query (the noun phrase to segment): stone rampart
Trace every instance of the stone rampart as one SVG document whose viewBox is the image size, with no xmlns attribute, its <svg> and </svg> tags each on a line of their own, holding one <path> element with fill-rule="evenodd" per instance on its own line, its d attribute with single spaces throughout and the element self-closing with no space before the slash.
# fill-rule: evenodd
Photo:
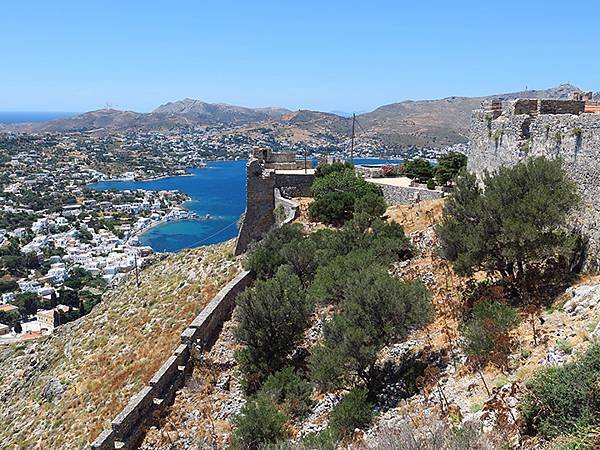
<svg viewBox="0 0 600 450">
<path fill-rule="evenodd" d="M 443 191 L 432 190 L 424 188 L 399 186 L 375 183 L 382 188 L 384 199 L 388 205 L 411 205 L 426 200 L 430 200 L 442 198 L 444 195 Z"/>
<path fill-rule="evenodd" d="M 181 344 L 157 371 L 149 381 L 128 403 L 112 422 L 111 429 L 104 430 L 92 444 L 91 449 L 99 450 L 133 449 L 138 447 L 144 435 L 144 430 L 153 419 L 163 413 L 166 407 L 173 403 L 176 392 L 183 386 L 186 374 L 192 370 L 192 362 L 190 358 L 190 349 L 192 345 L 203 350 L 209 348 L 217 338 L 223 324 L 231 315 L 237 295 L 252 283 L 252 277 L 249 272 L 243 271 L 227 284 L 211 301 L 191 323 L 181 335 Z"/>
<path fill-rule="evenodd" d="M 581 198 L 581 203 L 573 214 L 570 221 L 573 227 L 583 232 L 589 240 L 589 250 L 588 267 L 596 267 L 600 248 L 600 228 L 598 224 L 600 217 L 600 114 L 580 112 L 583 102 L 539 100 L 538 107 L 535 114 L 514 114 L 515 109 L 508 107 L 495 120 L 488 110 L 477 110 L 472 113 L 470 140 L 468 156 L 468 169 L 480 175 L 485 171 L 493 171 L 504 165 L 513 165 L 530 157 L 543 156 L 550 158 L 562 158 L 565 170 L 577 185 Z M 572 113 L 563 114 L 564 110 Z"/>
<path fill-rule="evenodd" d="M 260 240 L 272 228 L 277 224 L 274 212 L 275 206 L 275 189 L 279 189 L 281 196 L 287 198 L 310 195 L 310 187 L 314 179 L 312 171 L 305 173 L 294 171 L 278 171 L 264 166 L 258 159 L 251 159 L 247 165 L 247 193 L 246 210 L 236 243 L 235 255 L 239 255 L 245 252 L 252 242 Z"/>
<path fill-rule="evenodd" d="M 275 202 L 276 208 L 281 207 L 283 208 L 283 217 L 276 217 L 277 222 L 278 221 L 277 225 L 281 225 L 291 223 L 298 215 L 299 204 L 289 199 L 285 198 L 281 195 L 280 190 L 276 188 L 275 191 Z"/>
</svg>

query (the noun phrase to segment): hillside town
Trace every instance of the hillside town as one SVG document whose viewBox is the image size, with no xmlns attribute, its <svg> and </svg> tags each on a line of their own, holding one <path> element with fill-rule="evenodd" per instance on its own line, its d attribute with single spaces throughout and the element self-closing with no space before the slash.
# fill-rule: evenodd
<svg viewBox="0 0 600 450">
<path fill-rule="evenodd" d="M 152 248 L 140 244 L 138 236 L 147 229 L 165 221 L 192 217 L 181 205 L 188 199 L 177 191 L 105 191 L 88 188 L 89 183 L 110 178 L 88 164 L 93 145 L 79 147 L 68 138 L 58 140 L 52 137 L 4 136 L 0 141 L 2 160 L 2 172 L 0 176 L 0 317 L 0 343 L 33 338 L 52 332 L 54 327 L 85 314 L 99 301 L 103 290 L 120 282 L 126 274 L 141 266 L 152 253 Z"/>
</svg>

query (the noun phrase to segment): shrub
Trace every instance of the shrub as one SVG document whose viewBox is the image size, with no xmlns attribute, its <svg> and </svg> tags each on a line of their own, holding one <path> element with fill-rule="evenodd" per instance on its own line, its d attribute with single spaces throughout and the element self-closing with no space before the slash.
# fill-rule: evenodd
<svg viewBox="0 0 600 450">
<path fill-rule="evenodd" d="M 365 382 L 371 392 L 374 388 L 377 353 L 388 343 L 402 339 L 407 335 L 410 328 L 426 324 L 430 318 L 431 308 L 428 291 L 422 283 L 414 281 L 404 282 L 390 276 L 385 268 L 378 266 L 370 266 L 362 269 L 349 278 L 342 294 L 339 310 L 332 319 L 324 324 L 324 334 L 325 338 L 323 351 L 310 359 L 311 370 L 313 374 L 329 373 L 334 379 L 324 380 L 319 374 L 318 381 L 321 385 L 327 382 L 334 385 L 340 382 L 339 377 L 346 373 Z M 331 361 L 340 361 L 336 370 L 322 366 L 329 365 Z M 329 352 L 329 356 L 323 357 L 324 352 Z"/>
<path fill-rule="evenodd" d="M 332 173 L 337 172 L 341 172 L 347 170 L 354 170 L 354 165 L 348 161 L 343 162 L 336 162 L 329 164 L 319 164 L 316 169 L 315 173 L 315 177 L 323 177 Z"/>
<path fill-rule="evenodd" d="M 278 270 L 274 278 L 266 281 L 257 281 L 255 287 L 245 291 L 237 297 L 237 309 L 239 317 L 239 324 L 236 330 L 236 337 L 245 347 L 236 354 L 244 377 L 246 391 L 252 392 L 259 386 L 267 375 L 275 372 L 284 366 L 286 358 L 302 337 L 311 309 L 299 279 L 288 267 L 284 266 Z"/>
<path fill-rule="evenodd" d="M 564 339 L 561 339 L 556 342 L 556 346 L 562 353 L 567 354 L 571 354 L 572 350 L 573 350 L 573 346 L 568 340 Z"/>
<path fill-rule="evenodd" d="M 406 259 L 412 256 L 413 248 L 401 225 L 395 222 L 387 222 L 377 218 L 372 219 L 363 214 L 356 214 L 354 218 L 346 223 L 330 241 L 331 247 L 335 255 L 345 255 L 355 250 L 364 250 L 369 251 L 379 259 L 380 263 L 386 265 L 393 261 Z"/>
<path fill-rule="evenodd" d="M 355 213 L 361 213 L 366 214 L 371 217 L 380 217 L 385 213 L 386 209 L 386 204 L 384 200 L 383 196 L 378 193 L 373 192 L 369 192 L 364 195 L 356 199 L 354 205 L 354 209 Z"/>
<path fill-rule="evenodd" d="M 462 327 L 463 347 L 466 354 L 479 366 L 488 362 L 499 362 L 509 349 L 508 333 L 520 323 L 518 312 L 515 308 L 496 301 L 484 301 L 474 307 L 469 318 Z"/>
<path fill-rule="evenodd" d="M 317 387 L 323 390 L 332 390 L 341 387 L 341 379 L 344 374 L 345 355 L 341 352 L 332 352 L 328 346 L 320 345 L 312 348 L 309 360 L 309 367 L 311 379 L 315 383 Z"/>
<path fill-rule="evenodd" d="M 435 169 L 435 179 L 439 185 L 446 186 L 466 167 L 467 162 L 467 158 L 464 154 L 457 152 L 449 152 L 449 153 L 438 158 L 438 164 Z"/>
<path fill-rule="evenodd" d="M 309 205 L 309 212 L 312 219 L 326 223 L 333 224 L 340 224 L 352 217 L 355 201 L 355 197 L 352 193 L 346 192 L 329 192 L 322 195 Z"/>
<path fill-rule="evenodd" d="M 566 217 L 578 200 L 574 183 L 567 178 L 560 160 L 550 160 L 543 157 L 537 157 L 511 167 L 501 167 L 496 173 L 484 175 L 482 188 L 474 175 L 466 174 L 458 178 L 452 194 L 445 204 L 443 221 L 436 229 L 440 242 L 440 254 L 453 263 L 454 269 L 459 273 L 468 275 L 477 270 L 495 271 L 506 277 L 522 280 L 527 267 L 544 261 L 551 256 L 567 255 L 573 250 L 575 239 L 565 231 Z"/>
<path fill-rule="evenodd" d="M 262 396 L 258 396 L 257 398 L 249 400 L 242 408 L 240 412 L 233 420 L 232 449 L 241 450 L 257 450 L 268 444 L 282 440 L 286 437 L 284 429 L 284 425 L 287 420 L 286 416 L 278 410 L 270 400 Z"/>
<path fill-rule="evenodd" d="M 320 177 L 316 177 L 311 187 L 311 193 L 315 201 L 308 207 L 312 218 L 326 223 L 339 224 L 352 217 L 356 201 L 368 194 L 382 197 L 381 187 L 366 181 L 352 169 L 347 168 L 339 171 L 334 171 Z M 366 200 L 359 205 L 371 211 L 377 212 L 380 205 L 372 196 Z"/>
<path fill-rule="evenodd" d="M 571 434 L 582 428 L 596 425 L 600 414 L 600 344 L 593 344 L 579 360 L 560 367 L 552 367 L 540 369 L 527 384 L 528 392 L 521 401 L 520 406 L 523 418 L 529 429 L 540 434 L 545 437 L 552 437 L 562 434 Z"/>
<path fill-rule="evenodd" d="M 262 279 L 270 278 L 277 272 L 278 268 L 288 262 L 284 255 L 282 254 L 282 250 L 286 245 L 296 241 L 300 241 L 303 237 L 300 225 L 294 224 L 287 224 L 269 231 L 266 237 L 252 248 L 245 264 L 245 268 L 255 274 L 257 278 Z"/>
<path fill-rule="evenodd" d="M 436 186 L 434 179 L 433 178 L 428 180 L 427 181 L 427 188 L 431 190 L 433 190 L 437 187 Z"/>
<path fill-rule="evenodd" d="M 300 442 L 282 441 L 272 444 L 265 445 L 262 450 L 336 450 L 338 447 L 338 440 L 336 435 L 329 427 L 319 432 L 307 433 Z"/>
<path fill-rule="evenodd" d="M 332 259 L 328 264 L 324 264 L 319 267 L 312 283 L 308 291 L 309 298 L 315 303 L 335 304 L 339 303 L 343 298 L 348 283 L 353 276 L 360 270 L 373 264 L 378 264 L 380 261 L 373 253 L 366 250 L 354 250 L 346 255 L 338 256 Z"/>
<path fill-rule="evenodd" d="M 334 432 L 339 436 L 346 436 L 350 434 L 357 428 L 364 428 L 369 425 L 372 419 L 373 413 L 371 404 L 368 400 L 368 390 L 355 388 L 350 391 L 332 410 L 330 418 L 329 425 Z"/>
<path fill-rule="evenodd" d="M 282 370 L 274 374 L 269 376 L 261 388 L 259 393 L 271 399 L 274 403 L 283 408 L 286 413 L 296 417 L 303 416 L 310 409 L 312 402 L 310 397 L 312 392 L 312 387 L 310 383 L 303 379 L 291 367 L 287 367 Z"/>
<path fill-rule="evenodd" d="M 416 180 L 420 183 L 425 183 L 434 176 L 434 169 L 431 163 L 425 159 L 419 158 L 418 158 L 404 162 L 404 174 L 408 177 Z"/>
</svg>

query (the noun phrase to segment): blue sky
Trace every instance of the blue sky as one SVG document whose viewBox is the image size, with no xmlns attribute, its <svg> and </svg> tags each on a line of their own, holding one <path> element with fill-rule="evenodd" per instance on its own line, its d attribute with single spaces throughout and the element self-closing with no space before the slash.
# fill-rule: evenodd
<svg viewBox="0 0 600 450">
<path fill-rule="evenodd" d="M 269 1 L 185 1 L 123 0 L 49 1 L 3 0 L 0 15 L 0 111 L 84 111 L 109 106 L 147 112 L 162 103 L 187 97 L 250 106 L 279 106 L 323 110 L 362 111 L 405 99 L 438 98 L 453 95 L 481 95 L 532 88 L 545 88 L 567 81 L 589 90 L 600 90 L 599 38 L 592 21 L 600 15 L 600 5 L 594 2 L 524 1 L 339 1 L 335 0 Z"/>
</svg>

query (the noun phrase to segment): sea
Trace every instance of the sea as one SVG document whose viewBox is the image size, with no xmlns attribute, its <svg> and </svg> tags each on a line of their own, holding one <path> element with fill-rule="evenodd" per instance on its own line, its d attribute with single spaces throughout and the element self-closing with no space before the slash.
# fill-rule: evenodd
<svg viewBox="0 0 600 450">
<path fill-rule="evenodd" d="M 43 122 L 62 118 L 75 116 L 80 113 L 72 112 L 8 112 L 0 111 L 0 123 L 5 124 L 12 124 L 36 122 Z"/>
<path fill-rule="evenodd" d="M 182 205 L 202 218 L 199 220 L 181 220 L 161 223 L 140 235 L 140 242 L 151 247 L 156 252 L 176 252 L 183 249 L 218 243 L 231 239 L 237 236 L 240 217 L 245 210 L 246 192 L 246 160 L 238 161 L 218 161 L 208 162 L 205 168 L 189 168 L 187 176 L 176 176 L 147 181 L 108 181 L 91 184 L 90 187 L 101 190 L 135 190 L 139 189 L 156 191 L 163 190 L 177 190 L 189 196 L 190 200 Z M 402 160 L 378 159 L 354 159 L 354 164 L 400 163 Z M 204 217 L 210 215 L 209 219 Z"/>
</svg>

